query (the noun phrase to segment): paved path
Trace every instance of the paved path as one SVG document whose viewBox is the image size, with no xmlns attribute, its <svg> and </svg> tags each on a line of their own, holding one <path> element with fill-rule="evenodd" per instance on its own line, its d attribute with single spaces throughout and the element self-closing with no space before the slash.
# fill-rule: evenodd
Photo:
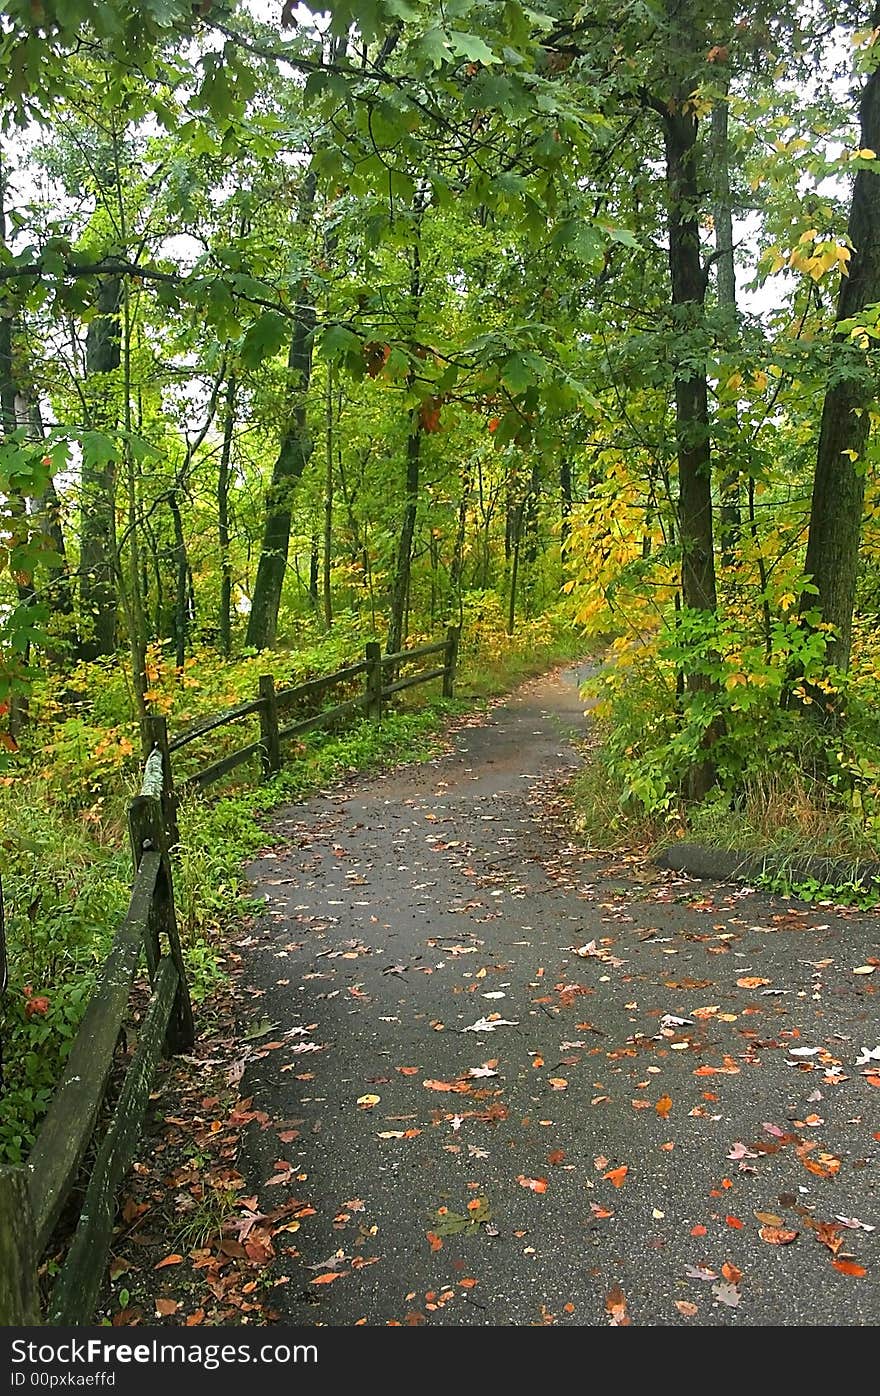
<svg viewBox="0 0 880 1396">
<path fill-rule="evenodd" d="M 271 1301 L 285 1324 L 605 1325 L 866 1325 L 880 1321 L 880 1195 L 880 1061 L 857 1061 L 880 1043 L 875 973 L 880 921 L 648 870 L 635 860 L 585 856 L 566 829 L 554 790 L 578 759 L 571 737 L 584 728 L 574 669 L 530 683 L 502 704 L 457 728 L 447 756 L 382 778 L 366 778 L 278 814 L 279 846 L 250 869 L 267 909 L 244 952 L 242 995 L 254 994 L 249 1022 L 265 1017 L 242 1087 L 270 1123 L 251 1127 L 244 1170 L 265 1211 L 300 1200 L 299 1228 L 277 1235 Z"/>
</svg>

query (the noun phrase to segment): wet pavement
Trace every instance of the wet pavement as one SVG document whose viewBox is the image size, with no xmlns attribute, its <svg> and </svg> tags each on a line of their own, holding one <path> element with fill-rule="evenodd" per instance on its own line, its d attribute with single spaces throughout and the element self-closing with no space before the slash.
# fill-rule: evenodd
<svg viewBox="0 0 880 1396">
<path fill-rule="evenodd" d="M 880 1320 L 878 1157 L 880 1150 L 879 918 L 664 873 L 634 857 L 588 854 L 572 835 L 559 789 L 578 764 L 585 721 L 577 683 L 586 670 L 568 669 L 534 680 L 485 714 L 459 722 L 444 756 L 382 777 L 364 777 L 276 815 L 277 844 L 249 870 L 267 909 L 240 950 L 250 1056 L 241 1091 L 265 1117 L 252 1125 L 241 1169 L 265 1212 L 297 1199 L 290 1228 L 275 1235 L 268 1296 L 280 1323 L 298 1325 L 867 1325 Z"/>
</svg>

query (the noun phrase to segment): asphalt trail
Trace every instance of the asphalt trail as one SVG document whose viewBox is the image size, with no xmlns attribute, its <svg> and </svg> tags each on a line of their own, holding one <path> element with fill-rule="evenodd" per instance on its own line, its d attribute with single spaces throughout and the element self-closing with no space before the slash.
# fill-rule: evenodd
<svg viewBox="0 0 880 1396">
<path fill-rule="evenodd" d="M 301 1200 L 293 1229 L 276 1235 L 270 1300 L 282 1324 L 581 1325 L 867 1325 L 880 1321 L 879 1060 L 864 1057 L 880 1045 L 877 915 L 834 911 L 649 869 L 636 860 L 586 855 L 567 828 L 557 789 L 576 765 L 584 720 L 575 669 L 536 680 L 451 735 L 448 755 L 382 778 L 363 778 L 277 815 L 277 844 L 249 870 L 266 909 L 242 949 L 242 991 L 252 1032 L 242 1092 L 269 1120 L 251 1127 L 242 1169 L 264 1212 Z"/>
</svg>

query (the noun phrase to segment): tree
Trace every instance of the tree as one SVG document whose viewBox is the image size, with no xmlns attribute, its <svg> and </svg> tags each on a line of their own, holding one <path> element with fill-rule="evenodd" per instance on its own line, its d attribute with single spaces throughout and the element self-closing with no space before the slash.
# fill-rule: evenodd
<svg viewBox="0 0 880 1396">
<path fill-rule="evenodd" d="M 870 407 L 876 398 L 876 383 L 870 362 L 851 336 L 860 319 L 880 302 L 880 169 L 880 44 L 876 38 L 880 24 L 880 6 L 874 6 L 869 21 L 873 34 L 863 53 L 863 65 L 868 74 L 862 90 L 859 112 L 861 153 L 855 175 L 847 235 L 852 252 L 848 273 L 842 280 L 836 314 L 835 354 L 823 403 L 804 569 L 815 591 L 804 594 L 801 610 L 805 617 L 815 608 L 827 630 L 826 661 L 844 672 L 849 667 L 866 478 L 866 451 L 871 425 Z M 823 705 L 835 710 L 835 702 L 826 696 Z"/>
</svg>

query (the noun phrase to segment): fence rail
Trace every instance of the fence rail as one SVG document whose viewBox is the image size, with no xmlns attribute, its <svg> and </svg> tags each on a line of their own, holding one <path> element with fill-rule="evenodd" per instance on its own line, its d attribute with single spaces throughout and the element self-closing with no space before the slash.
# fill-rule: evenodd
<svg viewBox="0 0 880 1396">
<path fill-rule="evenodd" d="M 91 1321 L 111 1245 L 118 1187 L 135 1153 L 160 1057 L 191 1049 L 196 1034 L 176 920 L 170 851 L 179 841 L 177 814 L 180 792 L 209 786 L 258 753 L 267 778 L 281 768 L 281 743 L 306 732 L 334 724 L 360 711 L 379 720 L 386 698 L 411 687 L 442 678 L 444 696 L 453 697 L 459 634 L 452 626 L 443 641 L 384 656 L 375 641 L 367 646 L 364 660 L 290 688 L 277 691 L 272 675 L 260 677 L 258 698 L 201 721 L 170 739 L 163 716 L 149 719 L 153 748 L 145 763 L 141 793 L 130 802 L 128 819 L 134 874 L 128 910 L 118 930 L 74 1040 L 66 1066 L 25 1167 L 0 1166 L 0 1326 L 80 1325 Z M 54 1283 L 43 1318 L 37 1269 L 64 1209 L 77 1188 L 107 1100 L 120 1034 L 128 1019 L 131 992 L 143 956 L 151 994 L 110 1120 L 94 1153 L 70 1246 Z M 175 790 L 170 755 L 211 732 L 254 714 L 260 717 L 260 737 L 191 775 Z M 329 692 L 364 678 L 363 692 L 280 726 L 279 713 L 293 715 Z M 383 674 L 442 653 L 444 664 L 386 683 Z M 2 896 L 0 888 L 0 993 L 5 987 L 5 951 Z"/>
<path fill-rule="evenodd" d="M 97 1153 L 69 1252 L 55 1281 L 48 1309 L 48 1322 L 78 1324 L 89 1322 L 103 1277 L 115 1214 L 115 1192 L 133 1153 L 147 1109 L 150 1090 L 160 1056 L 189 1049 L 194 1041 L 194 1024 L 176 922 L 169 850 L 171 835 L 162 810 L 166 791 L 163 754 L 157 746 L 146 762 L 141 794 L 129 806 L 129 828 L 135 873 L 127 914 L 121 923 L 74 1040 L 66 1066 L 25 1167 L 0 1167 L 0 1325 L 21 1325 L 41 1322 L 37 1277 L 38 1262 L 75 1187 L 105 1104 L 120 1033 L 127 1019 L 132 988 L 143 953 L 151 990 L 149 1005 L 108 1126 Z"/>
</svg>

